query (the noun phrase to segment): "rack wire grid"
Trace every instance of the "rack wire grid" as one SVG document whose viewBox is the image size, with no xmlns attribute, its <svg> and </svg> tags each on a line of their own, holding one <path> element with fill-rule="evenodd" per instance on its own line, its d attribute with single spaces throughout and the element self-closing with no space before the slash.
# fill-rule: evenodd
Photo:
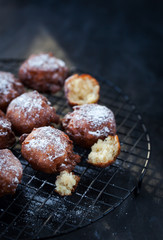
<svg viewBox="0 0 163 240">
<path fill-rule="evenodd" d="M 5 196 L 0 199 L 0 239 L 40 239 L 53 237 L 70 232 L 93 222 L 107 214 L 122 203 L 133 191 L 137 193 L 139 191 L 143 177 L 145 173 L 150 155 L 150 140 L 145 126 L 140 115 L 127 96 L 123 94 L 121 90 L 109 81 L 100 80 L 98 77 L 101 88 L 100 100 L 99 104 L 107 106 L 114 112 L 117 125 L 117 133 L 119 137 L 121 145 L 121 152 L 114 164 L 106 168 L 101 169 L 87 164 L 86 161 L 89 151 L 75 146 L 74 150 L 80 154 L 82 158 L 81 163 L 76 166 L 74 171 L 81 179 L 75 192 L 70 196 L 61 197 L 54 192 L 56 176 L 47 174 L 33 170 L 29 164 L 25 161 L 21 155 L 19 142 L 11 149 L 21 162 L 23 167 L 23 176 L 21 184 L 18 187 L 14 196 Z M 65 101 L 63 90 L 53 95 L 45 95 L 55 107 L 58 114 L 62 117 L 67 113 L 72 110 Z M 16 74 L 20 65 L 23 60 L 13 60 L 8 59 L 0 61 L 0 71 L 9 71 Z"/>
</svg>

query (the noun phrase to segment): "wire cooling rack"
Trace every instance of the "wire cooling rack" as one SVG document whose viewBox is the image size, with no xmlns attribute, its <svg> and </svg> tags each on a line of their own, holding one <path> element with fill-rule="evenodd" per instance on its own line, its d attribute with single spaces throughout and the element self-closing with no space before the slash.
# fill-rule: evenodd
<svg viewBox="0 0 163 240">
<path fill-rule="evenodd" d="M 33 170 L 30 166 L 22 157 L 20 153 L 21 144 L 17 143 L 12 149 L 13 153 L 20 159 L 23 167 L 23 176 L 21 184 L 18 187 L 15 196 L 5 196 L 0 199 L 0 239 L 40 239 L 54 237 L 77 229 L 93 222 L 107 214 L 122 203 L 132 192 L 138 193 L 144 175 L 146 170 L 150 154 L 150 141 L 149 136 L 140 116 L 135 107 L 130 101 L 127 96 L 123 94 L 119 88 L 115 86 L 109 81 L 106 82 L 97 78 L 100 82 L 101 88 L 100 104 L 108 107 L 114 112 L 117 125 L 117 133 L 119 137 L 121 145 L 121 152 L 115 163 L 107 168 L 101 169 L 87 164 L 86 161 L 88 154 L 88 150 L 83 149 L 76 146 L 74 150 L 81 155 L 82 159 L 81 163 L 75 167 L 74 172 L 81 177 L 79 184 L 75 192 L 71 196 L 61 197 L 54 192 L 56 176 L 43 173 Z M 67 104 L 62 90 L 54 95 L 46 95 L 55 107 L 58 114 L 62 117 L 68 112 L 73 110 Z M 8 60 L 0 60 L 0 70 L 12 72 L 16 74 L 18 70 L 21 60 Z"/>
</svg>

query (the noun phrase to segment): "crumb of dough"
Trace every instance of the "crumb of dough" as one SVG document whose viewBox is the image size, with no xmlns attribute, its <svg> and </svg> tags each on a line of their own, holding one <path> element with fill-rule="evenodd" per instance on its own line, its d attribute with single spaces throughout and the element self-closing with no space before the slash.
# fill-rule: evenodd
<svg viewBox="0 0 163 240">
<path fill-rule="evenodd" d="M 88 160 L 87 162 L 93 165 L 100 167 L 106 167 L 113 163 L 116 159 L 117 157 L 120 153 L 120 144 L 119 139 L 117 135 L 113 136 L 109 136 L 103 140 L 100 139 L 92 146 L 90 154 L 88 156 Z"/>
<path fill-rule="evenodd" d="M 78 175 L 77 177 L 74 173 L 66 171 L 67 170 L 65 170 L 61 172 L 59 176 L 58 174 L 55 184 L 56 186 L 55 190 L 59 195 L 63 196 L 67 196 L 72 194 L 73 191 L 74 193 L 76 186 L 77 188 L 78 183 L 80 179 Z"/>
</svg>

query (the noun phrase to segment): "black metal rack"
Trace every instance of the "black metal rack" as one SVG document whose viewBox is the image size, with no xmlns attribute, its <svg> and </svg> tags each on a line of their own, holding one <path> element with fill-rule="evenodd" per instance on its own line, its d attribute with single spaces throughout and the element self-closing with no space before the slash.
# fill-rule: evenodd
<svg viewBox="0 0 163 240">
<path fill-rule="evenodd" d="M 101 89 L 100 104 L 111 108 L 115 115 L 117 126 L 117 133 L 119 137 L 121 145 L 121 153 L 114 164 L 104 169 L 101 169 L 87 164 L 86 161 L 89 151 L 75 146 L 75 151 L 79 153 L 82 157 L 81 163 L 75 167 L 75 173 L 81 177 L 81 180 L 73 196 L 61 197 L 54 192 L 56 176 L 42 173 L 34 170 L 29 165 L 22 157 L 20 153 L 20 146 L 19 142 L 11 149 L 20 160 L 23 166 L 23 175 L 22 182 L 19 186 L 14 196 L 5 196 L 0 199 L 0 239 L 37 239 L 54 237 L 72 231 L 89 224 L 97 220 L 107 214 L 122 203 L 132 192 L 138 193 L 145 173 L 150 155 L 150 140 L 145 126 L 140 115 L 137 111 L 135 107 L 130 101 L 127 96 L 123 94 L 119 88 L 115 86 L 109 81 L 101 80 L 97 78 L 100 82 Z M 54 95 L 46 95 L 55 107 L 57 112 L 61 117 L 72 110 L 67 104 L 62 90 Z M 0 70 L 12 72 L 16 74 L 19 66 L 22 60 L 5 59 L 0 61 Z"/>
</svg>

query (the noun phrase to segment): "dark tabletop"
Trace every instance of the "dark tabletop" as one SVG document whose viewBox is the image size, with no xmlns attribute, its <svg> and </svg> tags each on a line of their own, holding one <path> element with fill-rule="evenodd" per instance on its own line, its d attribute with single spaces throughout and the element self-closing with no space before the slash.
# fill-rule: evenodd
<svg viewBox="0 0 163 240">
<path fill-rule="evenodd" d="M 97 222 L 85 228 L 58 238 L 63 240 L 80 238 L 80 240 L 91 239 L 114 239 L 118 240 L 139 239 L 163 239 L 163 188 L 162 179 L 163 163 L 162 159 L 163 153 L 162 141 L 163 129 L 162 99 L 163 89 L 163 73 L 162 68 L 163 46 L 163 29 L 162 6 L 161 1 L 101 1 L 25 1 L 21 0 L 17 1 L 9 1 L 5 0 L 0 2 L 0 58 L 24 58 L 28 56 L 32 53 L 37 53 L 41 51 L 51 51 L 58 57 L 66 61 L 69 66 L 75 65 L 85 70 L 109 79 L 122 89 L 134 102 L 142 115 L 150 135 L 152 146 L 151 157 L 149 167 L 144 179 L 140 195 L 136 198 L 133 196 L 129 197 L 122 205 L 105 217 Z"/>
</svg>

